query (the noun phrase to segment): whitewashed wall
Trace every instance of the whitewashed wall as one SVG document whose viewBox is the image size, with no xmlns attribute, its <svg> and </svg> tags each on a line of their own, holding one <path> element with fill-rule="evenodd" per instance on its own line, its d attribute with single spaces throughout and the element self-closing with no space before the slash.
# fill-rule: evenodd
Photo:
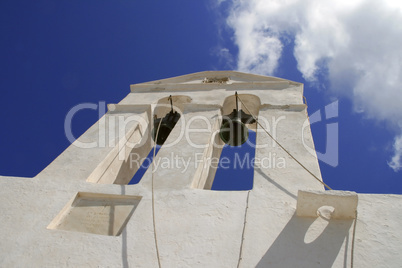
<svg viewBox="0 0 402 268">
<path fill-rule="evenodd" d="M 152 204 L 152 188 L 155 200 L 154 216 L 161 267 L 237 267 L 241 255 L 240 267 L 350 267 L 354 220 L 310 218 L 296 216 L 297 195 L 299 190 L 325 191 L 323 187 L 276 145 L 257 150 L 256 157 L 263 157 L 270 153 L 286 159 L 286 168 L 273 168 L 255 167 L 254 186 L 251 191 L 213 191 L 193 187 L 199 173 L 193 157 L 186 172 L 176 168 L 157 169 L 154 175 L 154 187 L 152 187 L 152 172 L 148 170 L 138 185 L 121 185 L 106 183 L 96 183 L 87 181 L 96 169 L 106 165 L 105 158 L 113 152 L 114 146 L 99 148 L 82 149 L 73 144 L 35 178 L 0 177 L 1 238 L 0 243 L 0 267 L 158 267 L 154 235 Z M 301 84 L 275 78 L 226 71 L 222 72 L 206 72 L 131 86 L 132 92 L 119 103 L 118 109 L 105 115 L 104 119 L 111 117 L 137 115 L 150 122 L 152 110 L 160 99 L 170 95 L 182 95 L 191 97 L 191 102 L 183 105 L 183 121 L 199 115 L 207 117 L 212 126 L 216 125 L 214 116 L 220 113 L 225 98 L 233 95 L 236 90 L 241 94 L 251 94 L 260 97 L 259 116 L 270 118 L 287 117 L 278 124 L 277 139 L 317 176 L 321 177 L 317 157 L 304 148 L 300 129 L 308 118 L 302 99 L 303 89 Z M 402 197 L 393 195 L 359 195 L 354 254 L 354 267 L 401 267 L 402 259 L 399 253 L 402 249 L 401 215 Z M 66 206 L 78 192 L 135 196 L 142 198 L 120 236 L 112 236 L 48 228 Z M 175 146 L 168 148 L 163 147 L 158 154 L 158 158 L 174 156 L 190 158 L 196 153 L 206 153 L 205 149 L 191 147 L 184 137 Z M 98 141 L 105 136 L 115 145 L 122 136 L 109 137 L 110 133 L 98 130 L 106 124 L 108 130 L 109 120 L 99 121 L 78 139 L 82 142 Z M 231 77 L 230 84 L 202 84 L 204 77 Z M 198 144 L 208 144 L 215 128 L 208 133 L 192 136 Z M 257 144 L 272 144 L 271 139 L 262 132 L 257 132 Z M 304 142 L 313 147 L 311 131 L 306 128 Z M 181 134 L 177 126 L 168 138 L 173 140 Z M 136 127 L 134 121 L 120 133 L 125 134 Z"/>
</svg>

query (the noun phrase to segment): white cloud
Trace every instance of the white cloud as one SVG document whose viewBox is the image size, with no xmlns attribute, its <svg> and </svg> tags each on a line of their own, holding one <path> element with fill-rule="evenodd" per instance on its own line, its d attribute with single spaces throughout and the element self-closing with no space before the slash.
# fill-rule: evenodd
<svg viewBox="0 0 402 268">
<path fill-rule="evenodd" d="M 335 1 L 305 0 L 232 0 L 231 10 L 226 22 L 233 29 L 235 42 L 239 49 L 237 61 L 237 70 L 268 75 L 273 75 L 278 66 L 278 62 L 282 53 L 283 40 L 292 35 L 295 41 L 294 55 L 297 61 L 298 67 L 306 80 L 313 82 L 317 80 L 317 75 L 324 61 L 328 71 L 331 88 L 352 98 L 358 110 L 363 111 L 369 117 L 390 122 L 402 133 L 402 0 L 339 0 Z M 394 156 L 388 164 L 395 170 L 402 169 L 402 135 L 394 140 Z"/>
<path fill-rule="evenodd" d="M 228 48 L 219 47 L 215 47 L 212 52 L 214 55 L 218 56 L 220 65 L 223 66 L 228 69 L 234 69 L 235 64 L 235 60 L 233 56 L 230 52 Z"/>
<path fill-rule="evenodd" d="M 402 164 L 401 166 L 402 158 L 402 136 L 399 136 L 395 138 L 394 147 L 395 153 L 390 162 L 388 163 L 391 168 L 396 172 L 402 169 Z"/>
</svg>

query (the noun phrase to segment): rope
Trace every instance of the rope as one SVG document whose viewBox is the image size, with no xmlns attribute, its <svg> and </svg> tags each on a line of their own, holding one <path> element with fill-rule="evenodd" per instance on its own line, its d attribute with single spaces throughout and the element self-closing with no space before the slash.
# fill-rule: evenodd
<svg viewBox="0 0 402 268">
<path fill-rule="evenodd" d="M 353 268 L 354 264 L 354 252 L 355 238 L 356 230 L 357 218 L 358 214 L 356 209 L 355 216 L 355 217 L 353 229 L 352 238 L 351 255 L 351 268 Z"/>
<path fill-rule="evenodd" d="M 246 207 L 245 211 L 244 222 L 242 234 L 241 243 L 240 247 L 239 258 L 237 268 L 239 268 L 242 259 L 243 247 L 244 238 L 245 234 L 245 230 L 247 221 L 246 221 L 248 209 L 249 200 L 250 190 L 249 190 L 247 194 Z"/>
<path fill-rule="evenodd" d="M 272 136 L 260 123 L 258 120 L 258 119 L 247 107 L 239 96 L 238 97 L 238 98 L 242 104 L 246 109 L 252 116 L 260 127 L 265 131 L 270 138 L 274 141 L 292 158 L 304 169 L 318 181 L 326 187 L 327 189 L 332 190 L 332 188 L 330 187 L 325 183 L 321 180 L 309 170 L 299 161 L 287 150 L 275 139 Z"/>
<path fill-rule="evenodd" d="M 154 188 L 154 175 L 156 167 L 155 161 L 156 149 L 156 143 L 159 133 L 160 126 L 162 122 L 162 120 L 160 120 L 157 130 L 154 142 L 153 153 L 153 157 L 152 162 L 153 160 L 152 179 L 152 215 L 153 223 L 154 235 L 154 239 L 156 250 L 157 257 L 158 263 L 159 268 L 161 268 L 161 265 L 159 251 L 157 239 L 156 227 L 155 220 L 155 207 Z"/>
</svg>

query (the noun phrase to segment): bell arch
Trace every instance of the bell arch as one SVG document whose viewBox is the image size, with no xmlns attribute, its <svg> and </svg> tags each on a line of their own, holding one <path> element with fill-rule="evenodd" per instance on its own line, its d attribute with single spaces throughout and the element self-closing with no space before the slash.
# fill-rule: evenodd
<svg viewBox="0 0 402 268">
<path fill-rule="evenodd" d="M 191 102 L 193 100 L 189 97 L 184 95 L 170 95 L 170 96 L 159 99 L 155 106 L 154 106 L 152 119 L 150 124 L 151 132 L 150 137 L 151 135 L 152 144 L 146 157 L 141 162 L 139 167 L 127 184 L 136 184 L 140 182 L 143 176 L 151 165 L 152 164 L 154 155 L 156 156 L 177 123 L 180 120 L 183 108 L 184 105 Z M 154 150 L 154 145 L 155 147 L 155 153 Z"/>
<path fill-rule="evenodd" d="M 198 168 L 193 180 L 192 187 L 207 190 L 248 190 L 243 188 L 241 176 L 245 175 L 252 184 L 254 172 L 253 163 L 246 164 L 249 168 L 242 169 L 241 175 L 237 176 L 236 172 L 236 161 L 243 161 L 241 156 L 246 153 L 254 155 L 249 158 L 252 163 L 255 154 L 256 134 L 257 124 L 251 114 L 257 117 L 261 104 L 260 97 L 250 94 L 238 94 L 238 101 L 236 105 L 236 95 L 234 94 L 225 98 L 221 109 L 220 120 L 217 120 L 214 126 L 214 131 L 208 147 L 204 152 L 204 159 L 207 159 L 203 166 Z M 239 112 L 239 114 L 245 114 L 251 116 L 245 120 L 241 120 L 248 132 L 247 140 L 243 143 L 237 146 L 229 142 L 225 142 L 222 132 L 225 127 L 225 120 L 231 120 L 230 114 L 235 112 Z M 221 181 L 225 177 L 236 178 L 239 183 L 238 187 L 230 187 L 230 181 Z M 235 128 L 229 128 L 229 132 L 237 129 Z M 246 174 L 242 171 L 246 170 Z"/>
<path fill-rule="evenodd" d="M 177 96 L 169 96 L 159 99 L 154 105 L 113 105 L 113 109 L 110 108 L 106 116 L 106 121 L 109 125 L 126 120 L 131 122 L 120 131 L 114 130 L 115 132 L 119 132 L 118 140 L 112 149 L 90 175 L 87 179 L 88 182 L 107 184 L 118 184 L 122 185 L 138 183 L 141 179 L 149 165 L 144 165 L 152 160 L 152 154 L 154 142 L 152 136 L 155 126 L 155 118 L 162 118 L 171 111 L 173 102 L 173 109 L 180 114 L 184 104 L 191 102 L 191 98 L 187 96 L 179 95 Z"/>
</svg>

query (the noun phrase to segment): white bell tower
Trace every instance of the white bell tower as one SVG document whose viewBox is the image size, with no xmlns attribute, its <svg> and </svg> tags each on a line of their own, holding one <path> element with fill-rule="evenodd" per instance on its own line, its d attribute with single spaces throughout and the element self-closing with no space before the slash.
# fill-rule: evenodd
<svg viewBox="0 0 402 268">
<path fill-rule="evenodd" d="M 7 267 L 33 266 L 38 267 L 324 267 L 348 267 L 353 262 L 359 267 L 399 266 L 402 235 L 399 226 L 402 219 L 398 214 L 389 212 L 402 204 L 400 196 L 359 195 L 359 216 L 356 222 L 358 194 L 338 191 L 325 191 L 318 163 L 303 97 L 303 85 L 289 80 L 230 71 L 208 71 L 144 83 L 131 85 L 131 92 L 118 104 L 109 104 L 107 113 L 39 174 L 33 179 L 0 177 L 1 236 L 0 251 L 2 255 L 0 266 Z M 229 146 L 223 135 L 240 137 L 239 146 Z M 379 253 L 386 243 L 387 253 Z M 222 135 L 223 126 L 230 130 Z"/>
</svg>

